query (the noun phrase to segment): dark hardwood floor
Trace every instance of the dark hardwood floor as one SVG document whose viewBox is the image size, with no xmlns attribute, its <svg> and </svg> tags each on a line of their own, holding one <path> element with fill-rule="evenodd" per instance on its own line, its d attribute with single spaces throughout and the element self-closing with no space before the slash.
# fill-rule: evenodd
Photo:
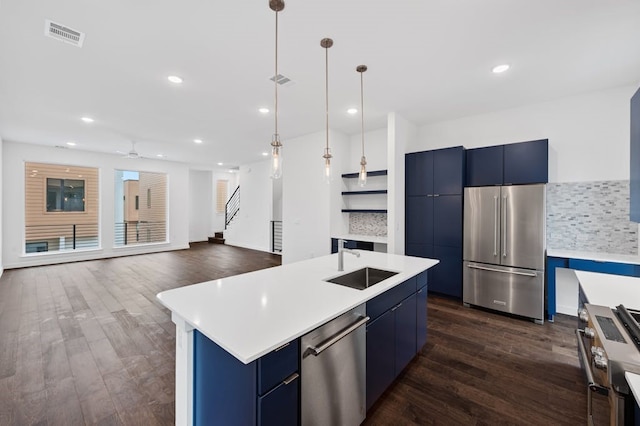
<svg viewBox="0 0 640 426">
<path fill-rule="evenodd" d="M 157 302 L 154 295 L 163 290 L 278 265 L 280 256 L 228 246 L 207 243 L 193 245 L 189 250 L 6 271 L 0 280 L 0 425 L 136 425 L 173 424 L 175 330 L 168 311 Z M 576 355 L 574 318 L 559 316 L 554 324 L 539 325 L 475 309 L 463 308 L 459 302 L 429 296 L 429 342 L 371 411 L 365 424 L 372 425 L 431 424 L 586 424 L 586 392 Z"/>
</svg>

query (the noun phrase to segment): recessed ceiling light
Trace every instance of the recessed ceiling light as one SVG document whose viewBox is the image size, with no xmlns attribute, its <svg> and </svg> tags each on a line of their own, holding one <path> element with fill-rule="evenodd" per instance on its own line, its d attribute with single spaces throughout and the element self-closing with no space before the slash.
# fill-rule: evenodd
<svg viewBox="0 0 640 426">
<path fill-rule="evenodd" d="M 85 117 L 87 116 L 83 117 L 82 116 L 81 120 L 86 123 L 93 123 L 94 121 L 94 119 L 90 117 Z"/>
<path fill-rule="evenodd" d="M 228 169 L 229 174 L 230 173 L 234 173 L 236 171 L 232 169 Z"/>
<path fill-rule="evenodd" d="M 222 166 L 224 164 L 222 162 L 218 162 L 217 164 L 218 166 Z"/>
<path fill-rule="evenodd" d="M 357 113 L 359 111 L 355 108 L 349 108 L 347 111 L 348 114 L 352 114 L 352 115 Z"/>
<path fill-rule="evenodd" d="M 510 65 L 506 64 L 500 64 L 502 65 L 495 66 L 492 70 L 493 73 L 502 73 L 506 71 L 510 68 Z"/>
<path fill-rule="evenodd" d="M 162 154 L 157 154 L 157 157 L 162 158 L 165 156 Z"/>
<path fill-rule="evenodd" d="M 270 110 L 267 108 L 266 108 L 262 107 L 264 108 L 259 108 L 259 110 L 258 111 L 263 114 L 265 114 L 269 113 Z"/>
<path fill-rule="evenodd" d="M 77 144 L 74 142 L 70 141 L 65 143 L 70 146 L 74 146 Z"/>
<path fill-rule="evenodd" d="M 175 84 L 180 84 L 184 81 L 183 80 L 181 77 L 172 75 L 170 76 L 168 76 L 167 79 L 171 82 Z"/>
<path fill-rule="evenodd" d="M 193 142 L 197 144 L 200 144 L 204 142 L 200 139 L 194 139 Z"/>
<path fill-rule="evenodd" d="M 269 154 L 270 153 L 264 152 L 262 152 L 262 156 L 268 156 Z"/>
</svg>

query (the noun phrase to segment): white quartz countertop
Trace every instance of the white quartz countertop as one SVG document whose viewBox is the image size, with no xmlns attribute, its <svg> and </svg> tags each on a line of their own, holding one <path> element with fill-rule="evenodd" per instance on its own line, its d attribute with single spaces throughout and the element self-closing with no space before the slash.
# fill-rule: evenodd
<svg viewBox="0 0 640 426">
<path fill-rule="evenodd" d="M 350 234 L 339 234 L 337 235 L 333 235 L 332 238 L 341 239 L 352 241 L 361 241 L 377 243 L 387 244 L 387 236 L 374 236 L 370 235 Z"/>
<path fill-rule="evenodd" d="M 621 304 L 629 308 L 640 309 L 640 278 L 617 275 L 580 271 L 575 271 L 576 276 L 590 304 L 608 306 L 613 308 Z"/>
<path fill-rule="evenodd" d="M 565 250 L 547 249 L 547 256 L 565 258 L 590 260 L 602 262 L 610 262 L 630 264 L 636 264 L 640 265 L 640 256 L 634 255 L 614 254 L 608 253 L 588 252 Z"/>
<path fill-rule="evenodd" d="M 170 290 L 159 293 L 157 297 L 163 305 L 241 361 L 247 364 L 336 317 L 437 264 L 437 260 L 358 250 L 362 256 L 358 258 L 350 254 L 344 254 L 344 272 L 337 272 L 338 254 L 331 255 Z M 364 290 L 358 290 L 322 281 L 368 266 L 400 273 Z"/>
</svg>

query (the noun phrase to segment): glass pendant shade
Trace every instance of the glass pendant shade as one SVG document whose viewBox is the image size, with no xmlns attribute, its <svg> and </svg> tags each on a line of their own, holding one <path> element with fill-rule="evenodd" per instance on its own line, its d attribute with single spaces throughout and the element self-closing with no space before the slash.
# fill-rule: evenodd
<svg viewBox="0 0 640 426">
<path fill-rule="evenodd" d="M 279 179 L 282 175 L 282 162 L 283 160 L 282 155 L 282 151 L 283 147 L 279 139 L 279 135 L 275 135 L 271 143 L 272 148 L 271 153 L 271 178 L 275 179 Z"/>
<path fill-rule="evenodd" d="M 332 179 L 331 168 L 331 163 L 330 163 L 332 156 L 329 148 L 325 148 L 325 155 L 324 153 L 323 157 L 325 160 L 324 168 L 323 179 L 326 183 L 330 183 Z"/>
<path fill-rule="evenodd" d="M 363 155 L 361 158 L 360 165 L 360 169 L 358 181 L 358 185 L 362 187 L 366 186 L 367 180 L 366 159 Z"/>
</svg>

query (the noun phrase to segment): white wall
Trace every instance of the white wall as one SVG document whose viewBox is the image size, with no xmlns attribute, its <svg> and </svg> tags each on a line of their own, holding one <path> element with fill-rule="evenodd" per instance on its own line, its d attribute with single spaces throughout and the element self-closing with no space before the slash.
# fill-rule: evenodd
<svg viewBox="0 0 640 426">
<path fill-rule="evenodd" d="M 401 255 L 405 254 L 405 160 L 406 146 L 415 142 L 417 135 L 417 127 L 396 113 L 390 113 L 388 117 L 387 135 L 388 171 L 388 191 L 387 198 L 388 204 L 387 231 L 387 252 Z"/>
<path fill-rule="evenodd" d="M 71 149 L 52 148 L 41 146 L 4 141 L 2 160 L 2 198 L 12 202 L 3 204 L 2 231 L 2 261 L 5 268 L 21 267 L 118 256 L 188 248 L 189 227 L 188 196 L 189 172 L 186 164 L 148 159 L 129 159 L 116 155 L 108 155 Z M 66 164 L 99 168 L 101 249 L 97 250 L 32 255 L 24 256 L 24 162 L 32 162 Z M 114 222 L 115 218 L 114 203 L 114 173 L 115 169 L 166 173 L 168 178 L 168 223 L 169 243 L 121 247 L 114 248 Z"/>
<path fill-rule="evenodd" d="M 2 276 L 4 269 L 4 263 L 2 258 L 3 244 L 3 228 L 2 224 L 3 210 L 3 161 L 2 163 L 3 157 L 3 150 L 4 150 L 2 138 L 0 136 L 0 276 Z"/>
<path fill-rule="evenodd" d="M 208 236 L 214 236 L 211 232 L 211 218 L 214 214 L 215 207 L 214 206 L 213 196 L 215 185 L 213 180 L 211 171 L 195 170 L 189 170 L 189 242 L 207 241 Z"/>
<path fill-rule="evenodd" d="M 367 171 L 384 170 L 388 168 L 387 159 L 387 137 L 388 139 L 387 127 L 373 131 L 365 132 L 364 137 L 365 151 L 365 155 L 367 162 Z M 360 168 L 360 161 L 362 154 L 362 135 L 359 133 L 350 137 L 350 160 L 344 173 L 350 173 L 359 172 Z"/>
<path fill-rule="evenodd" d="M 461 145 L 470 148 L 539 139 L 549 139 L 549 182 L 571 182 L 605 180 L 629 180 L 629 140 L 630 118 L 629 100 L 635 91 L 636 86 L 627 86 L 548 102 L 422 126 L 415 144 L 408 146 L 408 152 Z"/>
<path fill-rule="evenodd" d="M 344 162 L 348 155 L 348 140 L 345 135 L 330 131 L 330 145 L 333 157 L 332 162 L 333 180 L 328 184 L 323 180 L 324 164 L 322 157 L 326 141 L 325 131 L 286 141 L 287 157 L 283 172 L 283 264 L 330 254 L 330 239 L 333 222 L 335 228 L 341 228 L 342 219 L 340 193 L 342 184 L 340 175 L 345 172 L 343 167 L 348 167 Z M 353 165 L 349 171 L 357 170 Z"/>
<path fill-rule="evenodd" d="M 270 224 L 272 212 L 272 182 L 270 176 L 270 162 L 266 160 L 241 166 L 238 173 L 238 183 L 240 187 L 240 209 L 236 217 L 225 232 L 226 244 L 264 251 L 270 251 Z M 235 189 L 234 185 L 231 190 Z"/>
</svg>

